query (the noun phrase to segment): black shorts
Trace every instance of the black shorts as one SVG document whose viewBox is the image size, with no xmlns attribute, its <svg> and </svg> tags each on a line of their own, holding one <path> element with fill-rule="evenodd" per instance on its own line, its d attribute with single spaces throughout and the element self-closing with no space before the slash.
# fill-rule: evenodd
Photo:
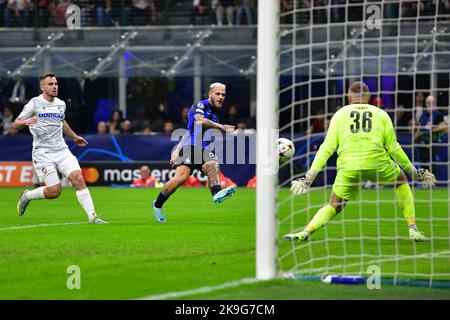
<svg viewBox="0 0 450 320">
<path fill-rule="evenodd" d="M 195 168 L 201 171 L 203 164 L 209 161 L 214 161 L 219 163 L 219 160 L 212 149 L 206 148 L 205 149 L 201 147 L 191 145 L 187 145 L 182 148 L 179 153 L 179 156 L 176 162 L 175 167 L 179 166 L 184 165 L 190 168 L 191 174 Z"/>
</svg>

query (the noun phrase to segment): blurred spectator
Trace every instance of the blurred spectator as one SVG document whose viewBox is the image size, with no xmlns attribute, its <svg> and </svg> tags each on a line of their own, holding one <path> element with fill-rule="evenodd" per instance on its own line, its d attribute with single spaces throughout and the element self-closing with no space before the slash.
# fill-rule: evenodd
<svg viewBox="0 0 450 320">
<path fill-rule="evenodd" d="M 172 121 L 169 120 L 164 123 L 163 132 L 167 134 L 171 134 L 172 133 L 174 129 L 174 125 Z"/>
<path fill-rule="evenodd" d="M 180 128 L 187 128 L 189 118 L 189 114 L 190 108 L 186 106 L 182 109 L 181 113 L 181 117 L 179 125 Z"/>
<path fill-rule="evenodd" d="M 154 133 L 150 125 L 146 126 L 143 129 L 142 134 L 151 135 L 149 134 L 154 134 Z"/>
<path fill-rule="evenodd" d="M 251 129 L 255 129 L 256 132 L 256 115 L 255 115 L 253 116 L 249 119 L 248 119 L 247 123 L 247 127 Z"/>
<path fill-rule="evenodd" d="M 5 11 L 8 0 L 0 0 L 0 27 L 6 26 L 5 25 L 4 17 L 5 15 Z"/>
<path fill-rule="evenodd" d="M 233 104 L 234 105 L 230 105 L 228 109 L 227 115 L 225 118 L 224 123 L 235 126 L 236 127 L 239 119 L 238 116 L 238 110 L 237 106 Z"/>
<path fill-rule="evenodd" d="M 23 27 L 29 27 L 29 14 L 31 6 L 30 0 L 7 0 L 6 10 L 4 11 L 5 27 L 9 27 L 17 25 Z"/>
<path fill-rule="evenodd" d="M 38 15 L 41 28 L 42 27 L 48 27 L 50 14 L 50 5 L 51 7 L 53 1 L 51 0 L 39 0 L 38 5 Z"/>
<path fill-rule="evenodd" d="M 151 176 L 151 171 L 149 167 L 147 166 L 142 166 L 140 169 L 140 178 L 135 179 L 130 186 L 133 187 L 159 187 L 159 181 Z"/>
<path fill-rule="evenodd" d="M 432 143 L 439 143 L 443 142 L 443 137 L 447 130 L 447 125 L 441 112 L 436 109 L 436 101 L 434 97 L 430 95 L 425 99 L 426 107 L 419 121 L 419 127 L 416 131 L 415 136 L 417 145 L 418 143 L 423 145 L 418 147 L 418 157 L 421 163 L 436 162 L 435 156 L 437 147 L 432 145 Z"/>
<path fill-rule="evenodd" d="M 200 181 L 200 180 L 195 177 L 192 174 L 183 185 L 183 187 L 202 187 L 203 185 Z"/>
<path fill-rule="evenodd" d="M 158 132 L 159 132 L 163 131 L 165 123 L 169 120 L 169 116 L 166 107 L 163 103 L 159 103 L 157 111 L 155 114 L 152 123 L 153 128 Z"/>
<path fill-rule="evenodd" d="M 234 0 L 234 4 L 236 7 L 236 25 L 241 25 L 242 13 L 245 13 L 245 17 L 247 21 L 247 24 L 250 25 L 252 24 L 252 14 L 250 10 L 250 7 L 249 0 Z"/>
<path fill-rule="evenodd" d="M 232 0 L 213 0 L 212 3 L 212 7 L 214 10 L 216 14 L 217 25 L 221 27 L 224 23 L 224 17 L 226 11 L 226 16 L 227 20 L 226 20 L 229 26 L 233 25 L 234 7 L 234 1 Z"/>
<path fill-rule="evenodd" d="M 416 92 L 415 96 L 414 113 L 414 120 L 418 123 L 421 117 L 424 110 L 425 104 L 424 106 L 425 100 L 425 94 L 422 92 Z"/>
<path fill-rule="evenodd" d="M 202 23 L 206 23 L 207 19 L 208 9 L 208 0 L 193 0 L 193 4 L 191 12 L 190 23 L 194 25 L 196 24 L 196 17 L 200 17 Z"/>
<path fill-rule="evenodd" d="M 236 130 L 231 134 L 236 135 L 254 134 L 256 131 L 253 129 L 251 129 L 247 128 L 247 124 L 245 120 L 244 119 L 240 119 L 239 121 L 238 119 Z"/>
<path fill-rule="evenodd" d="M 256 188 L 256 175 L 248 181 L 246 187 L 249 188 Z"/>
<path fill-rule="evenodd" d="M 4 134 L 5 135 L 9 133 L 10 129 L 10 128 L 13 124 L 13 114 L 11 108 L 7 106 L 6 108 L 5 106 L 3 113 L 0 118 L 0 134 Z"/>
<path fill-rule="evenodd" d="M 67 10 L 68 7 L 73 4 L 71 0 L 59 0 L 59 1 L 53 8 L 51 12 L 51 13 L 53 17 L 53 21 L 54 25 L 59 26 L 66 26 L 66 19 L 65 14 Z"/>
<path fill-rule="evenodd" d="M 18 131 L 14 123 L 12 123 L 9 127 L 7 132 L 3 134 L 8 135 L 14 135 L 18 134 Z"/>
<path fill-rule="evenodd" d="M 236 11 L 236 25 L 240 25 L 241 21 L 242 14 L 244 11 L 246 18 L 246 20 L 248 25 L 252 25 L 252 19 L 249 0 L 235 0 L 234 3 L 235 3 Z"/>
<path fill-rule="evenodd" d="M 133 127 L 132 129 L 132 124 L 130 120 L 123 120 L 121 128 L 122 126 L 121 134 L 133 134 L 134 132 Z"/>
<path fill-rule="evenodd" d="M 391 108 L 386 107 L 382 98 L 380 97 L 374 97 L 372 104 L 373 105 L 382 109 L 387 112 L 393 122 L 394 124 L 395 122 L 395 110 L 394 110 Z"/>
<path fill-rule="evenodd" d="M 125 7 L 123 13 L 121 10 L 121 5 L 120 1 L 114 0 L 106 0 L 105 12 L 105 16 L 106 24 L 109 25 L 119 26 L 119 21 L 123 25 L 128 25 L 129 15 L 131 3 L 131 0 L 125 0 Z"/>
<path fill-rule="evenodd" d="M 308 134 L 325 132 L 326 128 L 326 116 L 323 111 L 318 111 L 315 116 L 313 116 L 312 120 L 311 120 L 309 129 L 308 130 Z"/>
<path fill-rule="evenodd" d="M 284 24 L 289 24 L 293 23 L 293 16 L 294 4 L 295 4 L 294 0 L 282 0 L 281 3 L 281 9 L 280 14 L 282 15 L 281 19 L 281 23 Z"/>
<path fill-rule="evenodd" d="M 132 25 L 150 25 L 155 19 L 155 5 L 154 0 L 133 0 L 130 10 L 131 22 Z"/>
<path fill-rule="evenodd" d="M 100 121 L 97 126 L 97 134 L 100 135 L 104 135 L 108 134 L 108 129 L 106 123 L 104 121 Z"/>
<path fill-rule="evenodd" d="M 410 127 L 409 125 L 412 118 L 412 111 L 408 109 L 408 110 L 402 105 L 398 105 L 395 111 L 395 114 L 394 123 L 396 127 L 397 131 L 401 132 L 405 132 L 405 133 L 410 131 Z"/>
<path fill-rule="evenodd" d="M 109 133 L 110 134 L 116 135 L 121 133 L 121 127 L 122 123 L 124 120 L 122 111 L 118 109 L 115 109 L 110 119 L 107 124 Z"/>
</svg>

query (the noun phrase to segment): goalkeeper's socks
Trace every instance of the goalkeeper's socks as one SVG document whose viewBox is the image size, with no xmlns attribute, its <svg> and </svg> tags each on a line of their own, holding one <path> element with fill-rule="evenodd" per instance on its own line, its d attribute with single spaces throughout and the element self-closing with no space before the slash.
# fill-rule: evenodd
<svg viewBox="0 0 450 320">
<path fill-rule="evenodd" d="M 221 192 L 221 188 L 220 185 L 215 185 L 210 188 L 212 196 L 215 196 L 220 190 Z"/>
<path fill-rule="evenodd" d="M 310 234 L 318 230 L 328 223 L 336 214 L 335 208 L 328 204 L 320 209 L 309 223 L 305 229 L 305 231 L 309 232 Z"/>
<path fill-rule="evenodd" d="M 162 208 L 163 204 L 166 202 L 169 197 L 167 196 L 161 191 L 158 196 L 155 202 L 154 206 L 157 208 Z"/>
<path fill-rule="evenodd" d="M 29 191 L 24 194 L 24 197 L 28 200 L 38 199 L 42 199 L 45 198 L 44 191 L 45 187 L 40 187 L 33 190 Z"/>
<path fill-rule="evenodd" d="M 396 191 L 397 193 L 398 203 L 399 207 L 402 211 L 403 215 L 406 219 L 409 225 L 410 224 L 414 224 L 415 216 L 415 211 L 413 195 L 410 187 L 408 183 L 404 183 L 397 187 Z"/>
</svg>

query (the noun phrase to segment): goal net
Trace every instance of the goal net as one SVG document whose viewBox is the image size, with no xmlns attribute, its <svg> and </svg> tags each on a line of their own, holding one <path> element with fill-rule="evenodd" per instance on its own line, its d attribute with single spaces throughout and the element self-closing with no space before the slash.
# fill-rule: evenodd
<svg viewBox="0 0 450 320">
<path fill-rule="evenodd" d="M 432 189 L 424 189 L 410 181 L 415 203 L 416 225 L 430 241 L 417 243 L 409 239 L 408 226 L 399 207 L 394 185 L 379 184 L 375 181 L 361 181 L 357 198 L 347 203 L 343 211 L 305 242 L 278 241 L 277 274 L 300 278 L 309 277 L 318 278 L 326 274 L 368 276 L 379 270 L 382 279 L 397 284 L 403 282 L 429 286 L 448 285 L 450 278 L 450 202 L 447 121 L 449 112 L 450 32 L 450 4 L 446 1 L 341 1 L 337 0 L 307 1 L 286 1 L 280 15 L 280 62 L 279 119 L 280 137 L 291 139 L 297 148 L 293 160 L 280 165 L 277 204 L 278 239 L 284 234 L 301 231 L 318 210 L 328 202 L 336 172 L 336 153 L 330 160 L 316 179 L 310 192 L 300 196 L 291 196 L 289 189 L 291 181 L 304 175 L 323 140 L 329 120 L 337 109 L 347 104 L 346 93 L 352 81 L 363 81 L 368 85 L 372 95 L 371 104 L 376 105 L 388 112 L 394 124 L 399 142 L 416 168 L 427 168 L 437 176 L 437 186 Z M 434 96 L 435 106 L 428 119 L 427 96 Z"/>
</svg>

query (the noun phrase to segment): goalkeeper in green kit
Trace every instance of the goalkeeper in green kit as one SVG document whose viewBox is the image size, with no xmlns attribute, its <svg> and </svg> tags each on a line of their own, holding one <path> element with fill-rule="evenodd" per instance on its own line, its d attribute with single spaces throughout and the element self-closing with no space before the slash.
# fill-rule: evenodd
<svg viewBox="0 0 450 320">
<path fill-rule="evenodd" d="M 305 229 L 297 233 L 283 235 L 282 239 L 294 241 L 304 241 L 314 232 L 320 229 L 342 210 L 348 200 L 353 199 L 358 193 L 360 181 L 367 179 L 381 183 L 390 183 L 395 184 L 398 204 L 408 224 L 410 238 L 416 241 L 427 241 L 426 237 L 418 230 L 415 221 L 414 199 L 406 176 L 402 169 L 411 177 L 425 188 L 434 186 L 436 181 L 435 176 L 427 170 L 421 169 L 417 170 L 412 164 L 403 150 L 398 143 L 391 119 L 387 113 L 381 109 L 368 104 L 370 100 L 370 93 L 367 85 L 362 82 L 354 82 L 348 90 L 348 99 L 350 104 L 337 111 L 332 118 L 324 141 L 320 147 L 310 168 L 304 177 L 292 182 L 290 191 L 296 196 L 307 192 L 317 175 L 338 147 L 337 174 L 333 186 L 329 203 L 318 211 Z"/>
</svg>

